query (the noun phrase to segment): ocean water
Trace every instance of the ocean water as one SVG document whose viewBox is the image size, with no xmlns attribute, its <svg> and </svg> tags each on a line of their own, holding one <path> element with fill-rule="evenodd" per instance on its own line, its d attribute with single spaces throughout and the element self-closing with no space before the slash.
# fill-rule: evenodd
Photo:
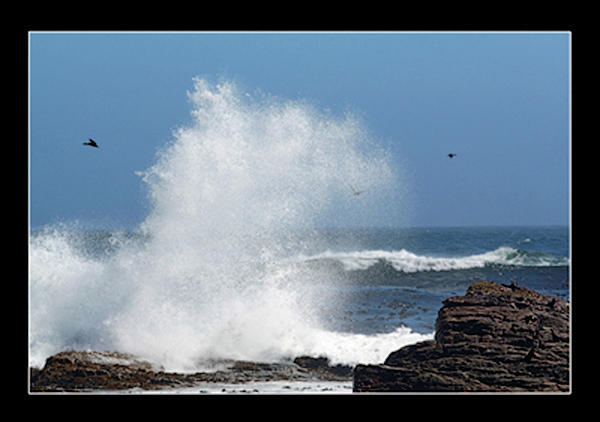
<svg viewBox="0 0 600 422">
<path fill-rule="evenodd" d="M 108 350 L 134 354 L 163 365 L 167 371 L 198 372 L 217 359 L 275 362 L 303 355 L 327 356 L 333 364 L 381 363 L 394 349 L 433 337 L 436 316 L 444 298 L 463 293 L 472 281 L 487 280 L 517 284 L 569 299 L 570 280 L 569 232 L 568 227 L 358 228 L 358 222 L 392 198 L 402 200 L 402 173 L 384 151 L 376 146 L 355 116 L 333 117 L 302 101 L 289 102 L 266 96 L 255 98 L 228 81 L 214 85 L 198 78 L 190 95 L 193 123 L 174 132 L 172 141 L 158 153 L 155 165 L 138 175 L 145 181 L 151 209 L 142 226 L 127 231 L 91 230 L 75 221 L 31 230 L 29 246 L 29 365 L 42 367 L 46 358 L 64 349 Z M 322 222 L 333 218 L 345 228 L 322 228 Z M 358 198 L 348 184 L 368 190 Z"/>
<path fill-rule="evenodd" d="M 276 361 L 304 354 L 328 356 L 334 363 L 378 363 L 401 346 L 432 337 L 437 313 L 445 298 L 463 293 L 472 282 L 486 280 L 517 284 L 569 299 L 569 233 L 566 227 L 466 227 L 462 228 L 339 229 L 317 230 L 309 238 L 319 237 L 318 245 L 279 259 L 251 262 L 201 265 L 193 272 L 179 274 L 180 267 L 169 268 L 170 277 L 160 282 L 150 279 L 148 270 L 163 264 L 145 260 L 154 239 L 136 232 L 70 232 L 47 230 L 34 233 L 31 239 L 31 363 L 38 366 L 50 355 L 64 349 L 115 350 L 137 354 L 157 361 L 173 371 L 196 371 L 208 359 L 241 359 L 261 361 Z M 226 285 L 205 284 L 213 278 Z M 300 244 L 306 245 L 305 236 L 297 235 Z"/>
</svg>

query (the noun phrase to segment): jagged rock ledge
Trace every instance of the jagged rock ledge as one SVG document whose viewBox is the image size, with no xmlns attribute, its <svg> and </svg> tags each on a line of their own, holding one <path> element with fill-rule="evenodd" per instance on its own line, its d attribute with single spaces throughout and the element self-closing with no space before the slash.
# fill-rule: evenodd
<svg viewBox="0 0 600 422">
<path fill-rule="evenodd" d="M 472 284 L 464 296 L 452 297 L 444 301 L 436 322 L 435 340 L 410 345 L 390 354 L 383 365 L 358 365 L 354 371 L 353 392 L 386 392 L 491 391 L 570 392 L 569 375 L 569 302 L 512 284 L 506 285 L 485 281 Z"/>
<path fill-rule="evenodd" d="M 241 361 L 219 362 L 220 370 L 190 374 L 164 372 L 163 368 L 145 360 L 121 353 L 98 351 L 64 351 L 48 358 L 43 369 L 31 369 L 30 392 L 80 392 L 102 390 L 123 390 L 136 389 L 151 390 L 192 387 L 207 383 L 219 383 L 234 384 L 255 381 L 308 381 L 313 380 L 350 381 L 352 377 L 352 367 L 340 365 L 331 366 L 326 358 L 317 358 L 304 356 L 285 363 L 261 363 Z"/>
</svg>

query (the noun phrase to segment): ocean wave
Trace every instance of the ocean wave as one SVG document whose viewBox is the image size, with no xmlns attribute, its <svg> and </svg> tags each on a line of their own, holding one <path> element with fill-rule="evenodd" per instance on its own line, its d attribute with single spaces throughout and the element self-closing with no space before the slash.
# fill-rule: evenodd
<svg viewBox="0 0 600 422">
<path fill-rule="evenodd" d="M 370 250 L 343 253 L 328 251 L 317 255 L 301 257 L 302 261 L 313 261 L 332 260 L 341 263 L 346 271 L 365 270 L 381 262 L 389 264 L 397 271 L 408 273 L 413 273 L 427 271 L 434 271 L 438 272 L 445 271 L 462 270 L 474 268 L 482 268 L 489 265 L 498 265 L 532 267 L 544 267 L 567 266 L 571 263 L 569 258 L 534 251 L 530 251 L 508 247 L 500 247 L 492 251 L 461 257 L 449 257 L 418 255 L 404 249 L 398 251 Z"/>
</svg>

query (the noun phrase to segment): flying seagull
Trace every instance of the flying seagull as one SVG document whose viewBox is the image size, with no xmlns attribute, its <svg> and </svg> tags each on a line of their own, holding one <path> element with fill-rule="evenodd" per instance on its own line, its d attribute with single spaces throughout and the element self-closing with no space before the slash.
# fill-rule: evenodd
<svg viewBox="0 0 600 422">
<path fill-rule="evenodd" d="M 451 158 L 452 158 L 458 154 L 449 153 L 451 154 L 448 154 L 448 157 Z"/>
<path fill-rule="evenodd" d="M 83 145 L 88 145 L 94 147 L 99 148 L 96 142 L 94 141 L 90 138 L 88 143 L 83 143 Z"/>
<path fill-rule="evenodd" d="M 366 191 L 362 190 L 364 191 L 357 191 L 352 187 L 353 186 L 349 184 L 349 185 L 353 192 L 355 196 L 357 196 L 363 193 L 364 192 Z"/>
</svg>

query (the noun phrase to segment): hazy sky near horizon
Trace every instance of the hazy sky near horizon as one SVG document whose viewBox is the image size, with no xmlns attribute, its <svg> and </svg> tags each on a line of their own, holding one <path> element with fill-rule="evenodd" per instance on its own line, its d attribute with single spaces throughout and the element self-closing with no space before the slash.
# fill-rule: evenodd
<svg viewBox="0 0 600 422">
<path fill-rule="evenodd" d="M 257 90 L 290 100 L 305 99 L 340 116 L 347 110 L 358 111 L 378 143 L 389 150 L 394 162 L 406 174 L 411 194 L 401 206 L 409 216 L 401 223 L 416 226 L 525 225 L 569 224 L 570 180 L 570 33 L 549 33 L 52 33 L 34 32 L 30 36 L 30 223 L 33 229 L 61 222 L 80 221 L 93 226 L 135 228 L 148 216 L 149 206 L 139 173 L 156 163 L 156 150 L 173 139 L 173 131 L 191 120 L 187 92 L 193 90 L 193 77 L 200 76 L 215 80 L 223 76 L 237 81 L 250 91 Z M 90 138 L 97 140 L 100 150 L 81 145 Z M 387 220 L 378 216 L 378 223 L 397 224 L 392 215 Z M 450 160 L 448 153 L 458 154 Z"/>
</svg>

